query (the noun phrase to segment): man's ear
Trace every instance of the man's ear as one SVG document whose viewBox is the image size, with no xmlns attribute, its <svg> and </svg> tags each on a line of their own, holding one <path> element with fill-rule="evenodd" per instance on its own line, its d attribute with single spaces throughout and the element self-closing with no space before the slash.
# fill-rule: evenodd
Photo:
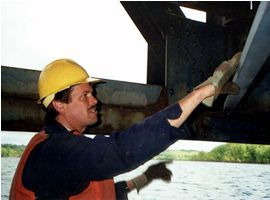
<svg viewBox="0 0 270 200">
<path fill-rule="evenodd" d="M 59 101 L 53 100 L 52 104 L 53 104 L 54 107 L 57 112 L 62 113 L 65 109 L 65 103 Z"/>
</svg>

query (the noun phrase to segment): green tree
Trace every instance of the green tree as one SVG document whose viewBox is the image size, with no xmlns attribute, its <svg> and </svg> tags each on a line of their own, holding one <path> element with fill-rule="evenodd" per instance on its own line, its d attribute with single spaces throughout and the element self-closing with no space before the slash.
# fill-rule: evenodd
<svg viewBox="0 0 270 200">
<path fill-rule="evenodd" d="M 1 157 L 20 157 L 22 154 L 25 148 L 25 146 L 23 145 L 18 145 L 8 144 L 5 144 L 1 145 Z"/>
</svg>

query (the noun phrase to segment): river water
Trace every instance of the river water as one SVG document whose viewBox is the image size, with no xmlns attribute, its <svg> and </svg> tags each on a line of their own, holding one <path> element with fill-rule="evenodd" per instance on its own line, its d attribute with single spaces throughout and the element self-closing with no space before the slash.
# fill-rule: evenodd
<svg viewBox="0 0 270 200">
<path fill-rule="evenodd" d="M 155 181 L 145 188 L 141 190 L 139 194 L 135 191 L 134 191 L 129 194 L 129 200 L 176 200 L 180 199 L 187 200 L 262 200 L 270 199 L 270 165 L 248 164 L 221 163 L 209 162 L 177 161 L 175 161 L 167 166 L 169 167 L 173 173 L 172 182 L 170 184 L 160 181 Z M 1 167 L 1 200 L 7 200 L 11 182 L 19 158 L 2 158 Z M 127 180 L 141 174 L 150 165 L 160 161 L 151 160 L 144 165 L 133 171 L 119 176 L 115 178 L 115 181 L 123 180 Z"/>
</svg>

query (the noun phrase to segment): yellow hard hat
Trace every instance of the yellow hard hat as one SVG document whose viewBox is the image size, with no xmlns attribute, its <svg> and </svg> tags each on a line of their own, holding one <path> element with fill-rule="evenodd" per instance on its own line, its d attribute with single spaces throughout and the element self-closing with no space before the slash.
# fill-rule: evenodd
<svg viewBox="0 0 270 200">
<path fill-rule="evenodd" d="M 53 101 L 54 98 L 56 93 L 64 90 L 74 85 L 84 83 L 92 82 L 96 82 L 100 80 L 101 79 L 97 79 L 89 77 L 88 73 L 84 70 L 85 69 L 71 59 L 60 59 L 52 62 L 45 67 L 42 71 L 39 77 L 38 84 L 39 99 L 38 103 L 43 103 L 43 105 L 47 108 L 49 104 Z"/>
</svg>

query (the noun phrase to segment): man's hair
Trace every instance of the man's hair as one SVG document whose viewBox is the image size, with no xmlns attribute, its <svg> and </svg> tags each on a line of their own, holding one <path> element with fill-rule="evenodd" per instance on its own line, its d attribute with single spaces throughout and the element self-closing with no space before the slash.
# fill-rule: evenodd
<svg viewBox="0 0 270 200">
<path fill-rule="evenodd" d="M 67 103 L 71 102 L 71 93 L 73 89 L 73 87 L 71 87 L 55 94 L 55 96 L 54 100 L 65 103 Z M 58 114 L 58 112 L 54 107 L 52 103 L 51 102 L 47 108 L 44 107 L 45 111 L 46 111 L 45 120 L 45 124 L 48 124 L 55 120 L 55 119 Z"/>
</svg>

